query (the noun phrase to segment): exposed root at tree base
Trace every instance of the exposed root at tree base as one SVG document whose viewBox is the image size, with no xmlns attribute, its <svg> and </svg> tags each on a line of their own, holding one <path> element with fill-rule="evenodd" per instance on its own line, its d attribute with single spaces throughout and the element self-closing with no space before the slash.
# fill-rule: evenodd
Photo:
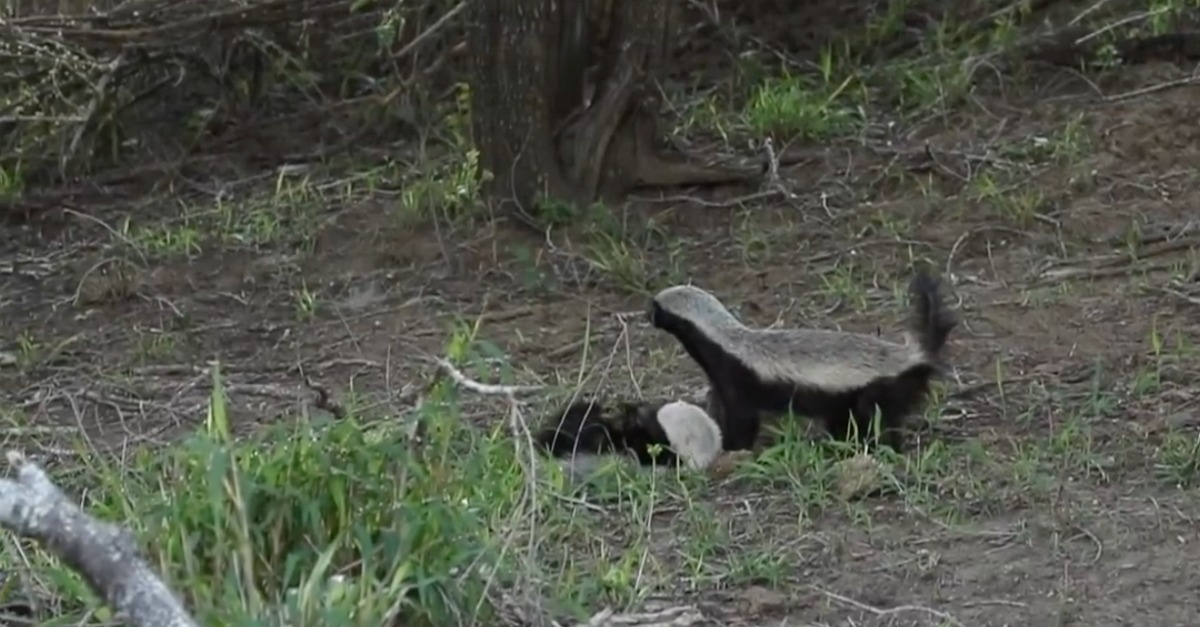
<svg viewBox="0 0 1200 627">
<path fill-rule="evenodd" d="M 602 98 L 578 118 L 560 138 L 560 154 L 570 156 L 566 168 L 584 196 L 593 198 L 616 199 L 623 197 L 635 188 L 747 183 L 761 179 L 765 169 L 759 163 L 720 164 L 700 162 L 691 155 L 662 153 L 656 145 L 659 137 L 656 116 L 657 98 L 633 99 L 632 76 L 620 75 L 609 87 Z M 615 107 L 625 107 L 622 113 L 614 112 Z"/>
<path fill-rule="evenodd" d="M 688 160 L 677 161 L 650 151 L 637 154 L 637 176 L 636 187 L 649 187 L 730 184 L 754 182 L 762 177 L 762 168 L 748 165 L 709 165 L 688 162 Z"/>
</svg>

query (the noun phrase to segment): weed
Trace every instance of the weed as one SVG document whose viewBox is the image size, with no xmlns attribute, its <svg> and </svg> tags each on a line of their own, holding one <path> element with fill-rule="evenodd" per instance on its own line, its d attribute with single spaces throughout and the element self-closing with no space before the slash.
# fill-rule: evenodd
<svg viewBox="0 0 1200 627">
<path fill-rule="evenodd" d="M 857 79 L 852 75 L 835 82 L 832 52 L 822 56 L 822 75 L 820 79 L 789 75 L 765 80 L 754 89 L 743 113 L 747 125 L 760 136 L 776 136 L 779 140 L 797 138 L 805 140 L 821 139 L 855 132 L 862 123 L 861 111 L 845 103 L 846 92 L 855 85 Z"/>
<path fill-rule="evenodd" d="M 294 291 L 293 295 L 295 302 L 296 315 L 298 320 L 305 321 L 312 319 L 317 314 L 318 304 L 317 296 L 308 288 L 307 282 L 304 282 L 300 288 Z"/>
<path fill-rule="evenodd" d="M 523 503 L 530 478 L 514 453 L 514 440 L 504 427 L 483 432 L 462 421 L 455 389 L 438 383 L 422 405 L 399 417 L 399 423 L 416 422 L 423 438 L 419 444 L 400 435 L 405 430 L 367 424 L 352 416 L 334 422 L 300 416 L 239 440 L 232 436 L 219 369 L 215 369 L 207 419 L 202 429 L 167 449 L 137 451 L 126 466 L 98 457 L 84 457 L 91 478 L 86 506 L 101 518 L 127 521 L 150 548 L 150 559 L 187 593 L 201 623 L 255 625 L 384 624 L 395 621 L 416 625 L 487 624 L 495 621 L 488 586 L 511 586 L 523 577 L 536 576 L 537 591 L 565 608 L 590 594 L 581 587 L 562 589 L 548 567 L 557 559 L 581 584 L 581 561 L 556 549 L 555 538 L 587 537 L 586 522 L 565 522 L 548 538 L 530 536 L 538 519 L 560 517 L 557 491 Z M 604 559 L 603 597 L 629 602 L 645 584 L 637 577 L 646 556 L 633 545 L 613 561 Z M 31 562 L 44 587 L 65 599 L 91 599 L 75 578 L 58 576 L 51 559 L 36 551 Z M 76 624 L 89 609 L 69 601 L 59 616 L 39 624 Z M 550 562 L 531 562 L 525 547 L 534 540 L 550 555 Z M 636 477 L 639 494 L 653 499 L 657 491 L 652 477 Z M 631 514 L 645 511 L 639 496 L 627 504 Z M 629 478 L 617 478 L 615 495 L 626 493 Z"/>
</svg>

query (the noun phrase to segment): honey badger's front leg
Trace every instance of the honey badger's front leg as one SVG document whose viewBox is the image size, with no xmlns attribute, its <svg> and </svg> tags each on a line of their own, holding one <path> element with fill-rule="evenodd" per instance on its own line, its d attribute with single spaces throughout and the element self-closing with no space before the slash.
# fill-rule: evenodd
<svg viewBox="0 0 1200 627">
<path fill-rule="evenodd" d="M 727 414 L 714 388 L 710 386 L 705 397 L 705 410 L 716 422 L 721 427 L 723 434 L 727 428 Z M 758 432 L 751 450 L 755 453 L 774 444 L 773 437 L 769 429 L 764 429 L 760 428 Z"/>
<path fill-rule="evenodd" d="M 716 478 L 724 478 L 731 474 L 739 463 L 754 458 L 757 454 L 766 445 L 764 430 L 759 433 L 751 450 L 723 451 L 709 468 L 709 476 Z M 727 415 L 714 389 L 710 387 L 705 398 L 705 409 L 723 431 L 727 428 Z"/>
</svg>

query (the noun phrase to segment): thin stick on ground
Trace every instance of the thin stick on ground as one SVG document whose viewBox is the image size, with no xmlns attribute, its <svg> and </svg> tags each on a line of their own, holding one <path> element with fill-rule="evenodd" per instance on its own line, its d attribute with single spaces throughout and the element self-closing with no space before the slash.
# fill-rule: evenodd
<svg viewBox="0 0 1200 627">
<path fill-rule="evenodd" d="M 919 612 L 933 616 L 946 623 L 962 627 L 962 623 L 951 615 L 928 607 L 913 605 L 904 605 L 886 609 L 876 607 L 810 584 L 809 588 L 831 599 L 867 612 L 878 617 L 892 616 L 906 612 Z"/>
<path fill-rule="evenodd" d="M 337 420 L 342 420 L 346 418 L 347 413 L 344 407 L 339 403 L 333 400 L 332 395 L 328 389 L 316 383 L 309 377 L 305 376 L 305 383 L 307 387 L 316 392 L 318 396 L 313 403 L 316 408 L 328 412 Z"/>
<path fill-rule="evenodd" d="M 616 614 L 609 607 L 592 616 L 586 623 L 580 623 L 574 627 L 687 627 L 705 622 L 705 616 L 694 606 L 687 605 L 668 608 L 659 611 L 623 614 Z"/>
<path fill-rule="evenodd" d="M 539 386 L 502 385 L 481 383 L 468 378 L 451 363 L 443 359 L 436 359 L 436 363 L 460 386 L 477 393 L 487 395 L 510 395 L 537 391 L 543 388 Z"/>
<path fill-rule="evenodd" d="M 17 469 L 17 481 L 0 479 L 0 525 L 21 536 L 36 540 L 83 577 L 90 587 L 114 609 L 121 620 L 134 627 L 198 627 L 176 596 L 141 557 L 135 540 L 127 530 L 92 517 L 71 502 L 38 465 L 27 461 L 22 454 L 12 451 L 7 454 L 8 462 Z"/>
</svg>

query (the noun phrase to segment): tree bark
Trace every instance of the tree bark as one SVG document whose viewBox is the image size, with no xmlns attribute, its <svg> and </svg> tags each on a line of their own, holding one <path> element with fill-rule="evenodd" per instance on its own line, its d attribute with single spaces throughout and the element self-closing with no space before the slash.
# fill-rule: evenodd
<svg viewBox="0 0 1200 627">
<path fill-rule="evenodd" d="M 571 197 L 573 193 L 555 159 L 550 127 L 550 104 L 546 99 L 554 61 L 548 54 L 557 42 L 561 30 L 553 21 L 557 16 L 552 2 L 545 0 L 478 0 L 473 2 L 474 28 L 469 46 L 472 64 L 471 109 L 473 140 L 480 153 L 481 164 L 493 177 L 485 186 L 486 194 L 497 199 L 511 200 L 527 212 L 541 196 Z"/>
<path fill-rule="evenodd" d="M 492 176 L 484 191 L 490 199 L 515 207 L 528 218 L 537 202 L 548 199 L 584 206 L 598 199 L 617 199 L 634 187 L 742 181 L 758 177 L 762 168 L 695 164 L 680 155 L 665 156 L 659 153 L 657 123 L 660 100 L 656 76 L 668 57 L 678 0 L 482 0 L 474 3 L 474 30 L 470 43 L 472 63 L 472 118 L 474 139 L 483 166 Z M 587 98 L 586 76 L 595 69 L 594 98 Z"/>
</svg>

